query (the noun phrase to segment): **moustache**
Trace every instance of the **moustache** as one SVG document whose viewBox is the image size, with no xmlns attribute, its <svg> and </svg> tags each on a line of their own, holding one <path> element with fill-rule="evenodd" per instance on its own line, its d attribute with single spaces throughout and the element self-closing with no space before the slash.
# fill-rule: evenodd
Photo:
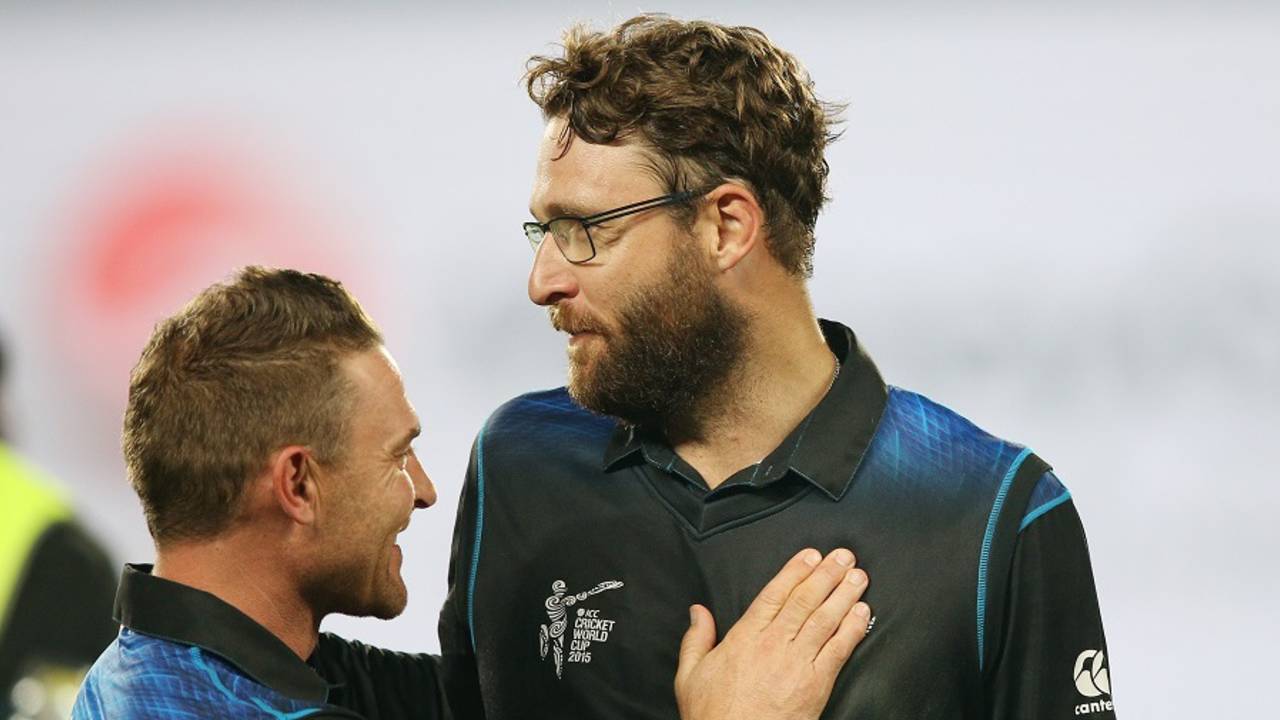
<svg viewBox="0 0 1280 720">
<path fill-rule="evenodd" d="M 558 306 L 547 309 L 550 321 L 555 330 L 573 335 L 587 332 L 605 335 L 604 326 L 589 316 L 580 316 L 572 314 Z"/>
</svg>

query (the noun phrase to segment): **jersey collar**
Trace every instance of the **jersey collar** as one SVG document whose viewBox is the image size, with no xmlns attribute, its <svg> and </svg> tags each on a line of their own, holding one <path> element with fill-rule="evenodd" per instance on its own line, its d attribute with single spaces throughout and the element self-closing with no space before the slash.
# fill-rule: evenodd
<svg viewBox="0 0 1280 720">
<path fill-rule="evenodd" d="M 858 343 L 852 330 L 836 321 L 819 320 L 827 344 L 841 364 L 840 372 L 828 393 L 782 442 L 747 475 L 737 474 L 730 480 L 736 485 L 766 486 L 793 472 L 835 500 L 840 499 L 850 484 L 873 438 L 888 397 L 887 388 L 877 368 Z M 641 458 L 666 470 L 692 472 L 656 434 L 619 422 L 604 453 L 604 466 L 607 471 L 621 466 L 625 460 Z"/>
<path fill-rule="evenodd" d="M 115 605 L 114 616 L 116 621 L 138 633 L 198 647 L 221 657 L 258 682 L 281 694 L 304 701 L 321 703 L 326 701 L 331 686 L 275 635 L 240 611 L 211 594 L 179 583 L 153 576 L 151 565 L 127 564 L 124 570 Z"/>
</svg>

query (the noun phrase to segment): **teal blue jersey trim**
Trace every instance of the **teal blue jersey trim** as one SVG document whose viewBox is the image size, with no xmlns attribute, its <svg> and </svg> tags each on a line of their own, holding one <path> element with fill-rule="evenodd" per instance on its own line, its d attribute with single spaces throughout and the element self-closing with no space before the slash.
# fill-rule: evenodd
<svg viewBox="0 0 1280 720">
<path fill-rule="evenodd" d="M 1071 499 L 1071 493 L 1064 488 L 1063 494 L 1041 505 L 1026 515 L 1022 521 L 1019 528 L 1019 534 L 1030 525 L 1035 520 L 1046 513 Z"/>
<path fill-rule="evenodd" d="M 990 514 L 984 535 L 979 562 L 977 585 L 977 642 L 979 671 L 983 669 L 985 642 L 985 621 L 989 564 L 991 549 L 998 520 L 1006 497 L 1016 474 L 1022 464 L 1033 452 L 1028 448 L 1024 448 L 1014 460 L 1008 469 L 1001 483 Z"/>
<path fill-rule="evenodd" d="M 467 604 L 468 626 L 473 652 L 476 648 L 475 631 L 475 587 L 480 555 L 484 521 L 485 482 L 484 461 L 484 435 L 489 423 L 482 428 L 478 437 L 476 453 L 477 457 L 477 503 L 475 532 L 467 594 Z"/>
</svg>

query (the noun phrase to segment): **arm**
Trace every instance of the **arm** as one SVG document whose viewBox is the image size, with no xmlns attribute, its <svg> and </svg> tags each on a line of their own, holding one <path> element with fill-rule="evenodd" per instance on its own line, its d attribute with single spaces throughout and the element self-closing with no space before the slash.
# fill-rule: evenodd
<svg viewBox="0 0 1280 720">
<path fill-rule="evenodd" d="M 681 720 L 725 720 L 748 717 L 758 720 L 806 720 L 819 718 L 829 698 L 837 675 L 867 631 L 870 608 L 859 600 L 868 583 L 866 573 L 853 567 L 854 557 L 846 550 L 833 551 L 824 561 L 816 550 L 807 549 L 796 555 L 765 588 L 717 647 L 712 615 L 700 605 L 691 607 L 691 625 L 682 642 L 675 686 Z"/>
<path fill-rule="evenodd" d="M 1070 496 L 1051 473 L 1046 473 L 1022 520 L 1015 547 L 1011 570 L 1008 609 L 1005 613 L 999 654 L 986 679 L 991 718 L 1044 718 L 1085 716 L 1100 720 L 1114 717 L 1111 700 L 1110 664 L 1084 531 Z"/>
<path fill-rule="evenodd" d="M 443 707 L 438 676 L 438 658 L 425 654 L 393 652 L 323 633 L 311 662 L 323 677 L 334 686 L 328 699 L 330 703 L 352 711 L 369 720 L 390 720 L 398 718 L 419 718 L 423 720 L 435 720 L 442 717 Z"/>
</svg>

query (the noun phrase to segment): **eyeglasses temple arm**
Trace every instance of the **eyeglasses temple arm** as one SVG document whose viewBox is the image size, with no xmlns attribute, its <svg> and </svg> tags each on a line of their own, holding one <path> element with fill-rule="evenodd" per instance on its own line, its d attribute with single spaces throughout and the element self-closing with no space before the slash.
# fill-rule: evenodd
<svg viewBox="0 0 1280 720">
<path fill-rule="evenodd" d="M 698 191 L 683 191 L 627 205 L 595 215 L 579 218 L 584 225 L 591 225 L 638 212 L 684 201 L 696 196 Z"/>
</svg>

